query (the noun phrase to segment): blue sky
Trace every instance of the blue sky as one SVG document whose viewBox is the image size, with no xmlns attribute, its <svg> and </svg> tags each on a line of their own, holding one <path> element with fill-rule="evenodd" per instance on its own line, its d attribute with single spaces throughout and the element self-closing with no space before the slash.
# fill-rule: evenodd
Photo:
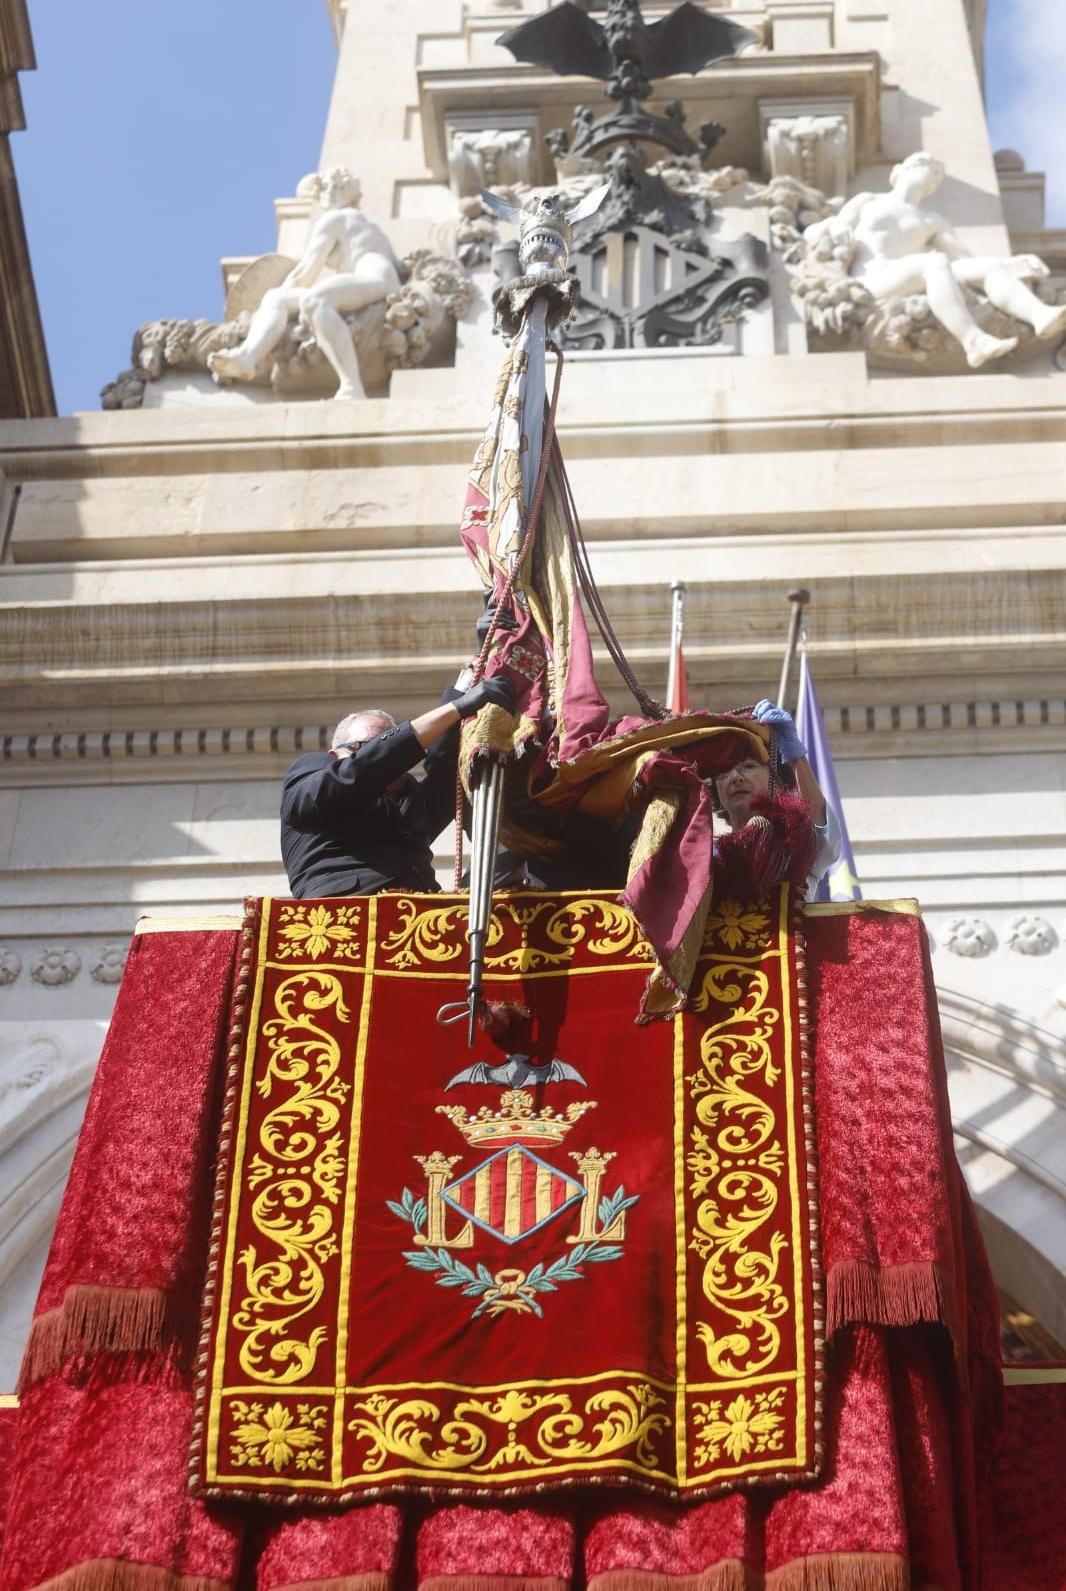
<svg viewBox="0 0 1066 1591">
<path fill-rule="evenodd" d="M 29 128 L 11 139 L 60 412 L 98 407 L 99 388 L 128 364 L 131 335 L 141 322 L 166 316 L 218 318 L 223 305 L 219 256 L 260 254 L 276 247 L 273 199 L 292 192 L 301 175 L 316 168 L 337 56 L 324 0 L 29 0 L 39 70 L 21 78 Z M 988 94 L 993 146 L 1016 146 L 1032 168 L 1049 171 L 1049 225 L 1066 225 L 1066 0 L 990 0 Z"/>
<path fill-rule="evenodd" d="M 28 0 L 38 69 L 21 77 L 28 129 L 11 137 L 59 411 L 99 407 L 99 388 L 129 364 L 131 336 L 141 322 L 168 316 L 220 318 L 223 302 L 220 256 L 264 254 L 277 246 L 273 198 L 292 193 L 301 176 L 317 168 L 337 54 L 324 0 Z"/>
</svg>

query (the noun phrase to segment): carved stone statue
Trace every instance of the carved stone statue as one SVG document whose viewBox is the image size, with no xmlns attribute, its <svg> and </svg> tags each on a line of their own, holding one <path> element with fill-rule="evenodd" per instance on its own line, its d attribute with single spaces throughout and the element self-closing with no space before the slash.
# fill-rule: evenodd
<svg viewBox="0 0 1066 1591">
<path fill-rule="evenodd" d="M 341 319 L 356 354 L 360 377 L 368 390 L 382 395 L 387 389 L 390 372 L 449 357 L 447 319 L 460 320 L 469 310 L 475 291 L 459 261 L 422 248 L 406 256 L 398 268 L 404 285 L 366 307 Z M 173 371 L 207 372 L 216 353 L 230 351 L 249 342 L 258 308 L 250 315 L 244 308 L 222 323 L 167 319 L 142 324 L 133 338 L 132 365 L 104 388 L 101 396 L 104 409 L 128 409 L 142 406 L 148 386 Z M 270 386 L 280 398 L 322 397 L 333 373 L 313 328 L 301 316 L 288 320 L 269 358 L 261 359 L 253 379 L 258 387 Z M 281 271 L 289 276 L 293 262 L 280 255 L 267 255 L 252 263 L 231 291 L 231 312 L 242 296 L 242 283 L 252 277 L 252 303 L 263 296 L 255 280 Z"/>
<path fill-rule="evenodd" d="M 347 168 L 337 167 L 316 178 L 311 186 L 323 209 L 313 226 L 304 253 L 280 286 L 267 290 L 254 314 L 245 338 L 236 348 L 216 350 L 208 356 L 207 364 L 216 378 L 252 381 L 285 336 L 292 321 L 304 322 L 338 378 L 337 399 L 363 398 L 365 394 L 351 329 L 344 317 L 363 310 L 401 289 L 399 267 L 387 238 L 358 208 L 361 192 L 358 181 Z"/>
<path fill-rule="evenodd" d="M 892 171 L 888 194 L 862 193 L 843 203 L 794 178 L 780 176 L 752 197 L 769 206 L 772 239 L 783 253 L 792 288 L 808 327 L 817 334 L 855 339 L 890 363 L 933 360 L 943 370 L 965 361 L 973 369 L 1012 353 L 1023 340 L 1033 346 L 1066 330 L 1066 308 L 1044 284 L 1049 270 L 1037 256 L 975 256 L 968 254 L 949 223 L 925 203 L 943 181 L 944 166 L 921 151 L 909 156 Z"/>
</svg>

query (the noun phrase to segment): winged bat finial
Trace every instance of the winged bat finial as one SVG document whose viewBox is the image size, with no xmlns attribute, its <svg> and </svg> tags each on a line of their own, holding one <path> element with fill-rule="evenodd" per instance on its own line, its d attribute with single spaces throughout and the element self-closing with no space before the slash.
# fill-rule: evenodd
<svg viewBox="0 0 1066 1591">
<path fill-rule="evenodd" d="M 571 0 L 564 0 L 543 14 L 535 16 L 501 35 L 496 42 L 508 49 L 518 61 L 545 67 L 559 75 L 583 75 L 605 80 L 609 97 L 630 101 L 650 98 L 652 78 L 697 72 L 712 61 L 733 55 L 756 41 L 755 33 L 688 0 L 651 25 L 643 20 L 639 0 L 608 0 L 603 24 L 596 21 Z"/>
<path fill-rule="evenodd" d="M 493 1084 L 511 1089 L 556 1081 L 572 1081 L 587 1087 L 586 1079 L 573 1067 L 557 1058 L 537 1066 L 527 1054 L 510 1054 L 505 1063 L 497 1064 L 478 1062 L 454 1075 L 445 1086 L 446 1090 L 463 1083 Z"/>
</svg>

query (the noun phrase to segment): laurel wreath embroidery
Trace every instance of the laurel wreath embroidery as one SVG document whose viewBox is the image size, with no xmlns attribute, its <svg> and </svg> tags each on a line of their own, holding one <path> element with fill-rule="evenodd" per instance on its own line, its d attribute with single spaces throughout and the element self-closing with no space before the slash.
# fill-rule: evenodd
<svg viewBox="0 0 1066 1591">
<path fill-rule="evenodd" d="M 585 1279 L 584 1265 L 618 1260 L 624 1251 L 620 1244 L 594 1241 L 573 1245 L 551 1262 L 538 1262 L 528 1273 L 517 1267 L 506 1267 L 494 1273 L 481 1262 L 473 1268 L 452 1256 L 446 1248 L 423 1248 L 402 1253 L 409 1267 L 432 1274 L 439 1286 L 460 1289 L 463 1296 L 480 1299 L 470 1316 L 474 1319 L 486 1312 L 491 1319 L 510 1311 L 543 1317 L 544 1312 L 536 1295 L 558 1291 L 560 1283 Z M 427 1221 L 427 1202 L 404 1187 L 400 1203 L 386 1200 L 388 1209 L 400 1219 L 409 1222 L 414 1233 L 422 1233 Z M 627 1196 L 622 1185 L 610 1195 L 602 1196 L 597 1210 L 601 1228 L 607 1230 L 620 1214 L 637 1203 L 640 1195 Z"/>
</svg>

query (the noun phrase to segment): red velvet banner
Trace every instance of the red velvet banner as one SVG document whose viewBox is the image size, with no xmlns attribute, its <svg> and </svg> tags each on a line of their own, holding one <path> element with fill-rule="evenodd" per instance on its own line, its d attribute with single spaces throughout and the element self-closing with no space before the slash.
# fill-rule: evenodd
<svg viewBox="0 0 1066 1591">
<path fill-rule="evenodd" d="M 742 1484 L 804 1480 L 818 1473 L 821 1321 L 811 1165 L 814 1152 L 802 944 L 787 887 L 767 903 L 713 909 L 685 1016 L 641 1029 L 632 1020 L 652 959 L 631 915 L 606 895 L 518 893 L 497 900 L 487 953 L 486 993 L 532 1012 L 530 1053 L 508 1054 L 435 1022 L 436 1011 L 466 986 L 465 899 L 439 896 L 251 903 L 236 999 L 195 1458 L 196 1484 L 207 1495 L 323 1503 L 408 1489 L 495 1496 L 586 1481 L 637 1484 L 675 1496 L 702 1496 Z"/>
<path fill-rule="evenodd" d="M 812 1485 L 739 1488 L 706 1501 L 671 1502 L 591 1483 L 541 1498 L 365 1501 L 344 1509 L 276 1509 L 192 1498 L 187 1487 L 188 1443 L 194 1420 L 191 1361 L 206 1258 L 210 1167 L 217 1149 L 231 977 L 242 946 L 236 925 L 145 922 L 133 942 L 63 1203 L 24 1365 L 23 1396 L 14 1433 L 0 1427 L 0 1468 L 11 1484 L 0 1571 L 3 1591 L 286 1591 L 307 1585 L 346 1591 L 635 1591 L 812 1591 L 900 1591 L 907 1585 L 978 1591 L 1063 1591 L 1066 1515 L 1046 1504 L 1066 1483 L 1063 1386 L 1009 1387 L 1010 1419 L 1003 1445 L 995 1447 L 1000 1395 L 996 1299 L 951 1144 L 943 1060 L 924 931 L 912 902 L 807 908 L 804 921 L 813 1021 L 821 1238 L 827 1297 L 824 1470 Z M 617 1075 L 632 1090 L 644 1074 L 629 1062 L 632 1008 L 611 1023 Z"/>
</svg>

